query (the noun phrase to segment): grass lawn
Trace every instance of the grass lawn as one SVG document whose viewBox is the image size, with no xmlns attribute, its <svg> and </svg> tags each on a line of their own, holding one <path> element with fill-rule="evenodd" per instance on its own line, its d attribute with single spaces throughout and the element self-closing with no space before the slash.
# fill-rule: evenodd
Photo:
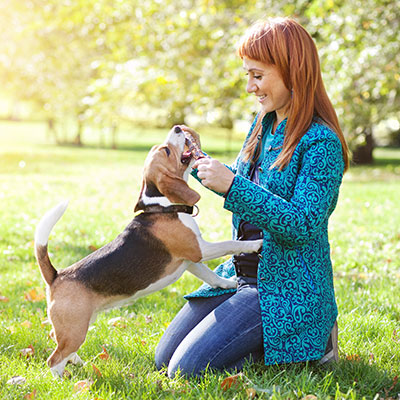
<svg viewBox="0 0 400 400">
<path fill-rule="evenodd" d="M 245 399 L 257 397 L 263 399 L 400 399 L 400 384 L 397 380 L 400 368 L 400 150 L 376 149 L 377 164 L 371 167 L 353 167 L 345 177 L 338 205 L 330 223 L 330 235 L 339 317 L 340 362 L 336 365 L 323 368 L 310 364 L 265 367 L 261 364 L 247 366 L 234 385 L 225 391 L 220 386 L 229 373 L 206 373 L 202 379 L 167 378 L 156 371 L 153 359 L 156 345 L 172 318 L 184 303 L 183 294 L 195 289 L 201 282 L 187 273 L 175 284 L 138 301 L 132 306 L 99 315 L 79 353 L 86 363 L 84 367 L 66 366 L 70 376 L 63 380 L 53 379 L 45 361 L 55 347 L 48 335 L 51 327 L 46 323 L 46 302 L 44 298 L 44 285 L 34 258 L 33 238 L 36 225 L 43 213 L 63 199 L 70 199 L 69 208 L 52 233 L 49 247 L 53 264 L 59 269 L 67 266 L 114 238 L 132 218 L 141 182 L 141 169 L 149 146 L 162 141 L 168 132 L 160 130 L 123 133 L 127 140 L 122 150 L 112 150 L 96 148 L 55 147 L 46 137 L 45 127 L 39 124 L 1 123 L 0 130 L 0 399 Z M 192 180 L 191 185 L 201 193 L 200 213 L 197 219 L 206 239 L 216 241 L 230 238 L 230 213 L 222 209 L 223 201 Z M 203 147 L 209 153 L 229 162 L 217 149 L 225 148 L 222 132 L 204 134 Z M 240 140 L 234 139 L 232 149 L 237 151 Z M 209 265 L 214 268 L 221 260 L 213 260 Z M 20 376 L 19 385 L 11 380 Z"/>
</svg>

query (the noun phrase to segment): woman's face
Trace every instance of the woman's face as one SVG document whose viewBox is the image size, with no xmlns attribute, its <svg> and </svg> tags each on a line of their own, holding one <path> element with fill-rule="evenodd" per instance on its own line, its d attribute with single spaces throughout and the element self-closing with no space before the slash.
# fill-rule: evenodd
<svg viewBox="0 0 400 400">
<path fill-rule="evenodd" d="M 279 123 L 285 118 L 286 118 L 291 98 L 290 92 L 286 87 L 276 67 L 262 62 L 251 59 L 245 57 L 243 60 L 243 68 L 247 71 L 248 81 L 246 89 L 248 93 L 253 93 L 256 95 L 261 106 L 261 110 L 263 113 L 276 111 L 278 122 Z"/>
</svg>

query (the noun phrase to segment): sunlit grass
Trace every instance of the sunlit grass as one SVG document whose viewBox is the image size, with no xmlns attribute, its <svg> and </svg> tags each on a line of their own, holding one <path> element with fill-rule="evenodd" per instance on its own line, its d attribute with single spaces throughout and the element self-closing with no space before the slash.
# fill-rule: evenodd
<svg viewBox="0 0 400 400">
<path fill-rule="evenodd" d="M 42 297 L 44 286 L 33 256 L 33 237 L 36 224 L 43 213 L 63 199 L 70 199 L 69 208 L 52 233 L 50 240 L 51 259 L 57 268 L 65 267 L 111 240 L 120 232 L 133 216 L 133 209 L 140 189 L 142 164 L 148 147 L 165 139 L 166 131 L 142 131 L 143 148 L 127 151 L 136 145 L 137 131 L 130 146 L 127 137 L 125 150 L 55 146 L 46 137 L 45 127 L 35 124 L 0 124 L 0 272 L 0 328 L 0 399 L 19 399 L 36 391 L 36 399 L 173 399 L 248 399 L 246 389 L 257 387 L 259 399 L 300 399 L 312 394 L 319 399 L 373 399 L 378 392 L 381 398 L 397 398 L 400 386 L 393 381 L 400 369 L 400 216 L 399 209 L 400 187 L 400 150 L 377 150 L 378 163 L 368 168 L 354 167 L 345 177 L 338 205 L 330 223 L 330 236 L 339 314 L 340 363 L 336 366 L 320 368 L 310 364 L 269 367 L 259 365 L 246 367 L 238 385 L 225 392 L 220 388 L 226 373 L 207 373 L 203 379 L 168 379 L 156 371 L 153 359 L 156 345 L 167 325 L 184 302 L 182 295 L 197 287 L 201 282 L 187 273 L 175 284 L 150 296 L 138 300 L 133 306 L 99 315 L 79 353 L 87 364 L 83 367 L 68 366 L 71 377 L 62 381 L 53 380 L 45 362 L 55 345 L 48 337 L 50 327 L 43 324 L 46 317 L 46 303 Z M 201 193 L 200 213 L 197 219 L 206 239 L 217 241 L 230 238 L 230 214 L 222 209 L 222 200 L 192 181 L 192 186 Z M 223 134 L 218 138 L 205 129 L 204 148 L 217 151 L 224 147 Z M 87 379 L 93 382 L 89 391 L 76 394 L 73 389 L 76 382 Z M 27 382 L 22 385 L 6 384 L 14 376 L 23 376 Z M 33 356 L 26 358 L 20 351 L 31 345 L 34 350 Z M 110 360 L 102 360 L 99 355 L 103 350 L 104 345 L 110 355 Z M 116 317 L 124 318 L 116 326 L 110 325 L 109 320 Z M 221 156 L 227 163 L 232 156 Z M 210 263 L 211 267 L 217 266 L 217 260 Z M 100 371 L 101 377 L 96 373 L 93 365 Z"/>
</svg>

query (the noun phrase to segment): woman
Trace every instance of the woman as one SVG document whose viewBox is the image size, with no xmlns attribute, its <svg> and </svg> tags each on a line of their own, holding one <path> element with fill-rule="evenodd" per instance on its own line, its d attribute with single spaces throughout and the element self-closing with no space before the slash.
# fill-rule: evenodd
<svg viewBox="0 0 400 400">
<path fill-rule="evenodd" d="M 343 174 L 348 167 L 348 149 L 335 112 L 324 88 L 316 46 L 304 28 L 292 19 L 285 18 L 259 23 L 249 30 L 242 40 L 238 52 L 248 77 L 247 91 L 257 96 L 260 108 L 242 150 L 233 166 L 227 167 L 211 157 L 196 161 L 197 177 L 203 185 L 225 197 L 224 208 L 233 212 L 233 237 L 238 240 L 263 238 L 263 246 L 259 255 L 249 254 L 236 255 L 218 267 L 216 272 L 225 278 L 237 274 L 238 290 L 213 289 L 205 284 L 195 292 L 185 297 L 189 300 L 167 329 L 156 350 L 156 364 L 158 368 L 168 365 L 168 373 L 172 378 L 178 370 L 187 375 L 198 375 L 207 368 L 224 369 L 240 369 L 246 361 L 264 360 L 266 365 L 317 360 L 323 362 L 337 360 L 337 309 L 334 293 L 332 269 L 328 239 L 328 220 L 336 205 Z M 184 127 L 188 131 L 195 134 L 190 128 Z"/>
</svg>

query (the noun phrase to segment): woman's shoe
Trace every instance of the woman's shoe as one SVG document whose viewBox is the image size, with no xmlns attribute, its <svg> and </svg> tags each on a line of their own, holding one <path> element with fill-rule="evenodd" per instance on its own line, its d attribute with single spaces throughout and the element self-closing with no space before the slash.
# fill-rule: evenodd
<svg viewBox="0 0 400 400">
<path fill-rule="evenodd" d="M 319 360 L 319 364 L 321 365 L 333 362 L 337 362 L 339 360 L 338 351 L 338 325 L 336 320 L 334 324 L 334 325 L 329 337 L 325 352 L 325 355 Z"/>
</svg>

